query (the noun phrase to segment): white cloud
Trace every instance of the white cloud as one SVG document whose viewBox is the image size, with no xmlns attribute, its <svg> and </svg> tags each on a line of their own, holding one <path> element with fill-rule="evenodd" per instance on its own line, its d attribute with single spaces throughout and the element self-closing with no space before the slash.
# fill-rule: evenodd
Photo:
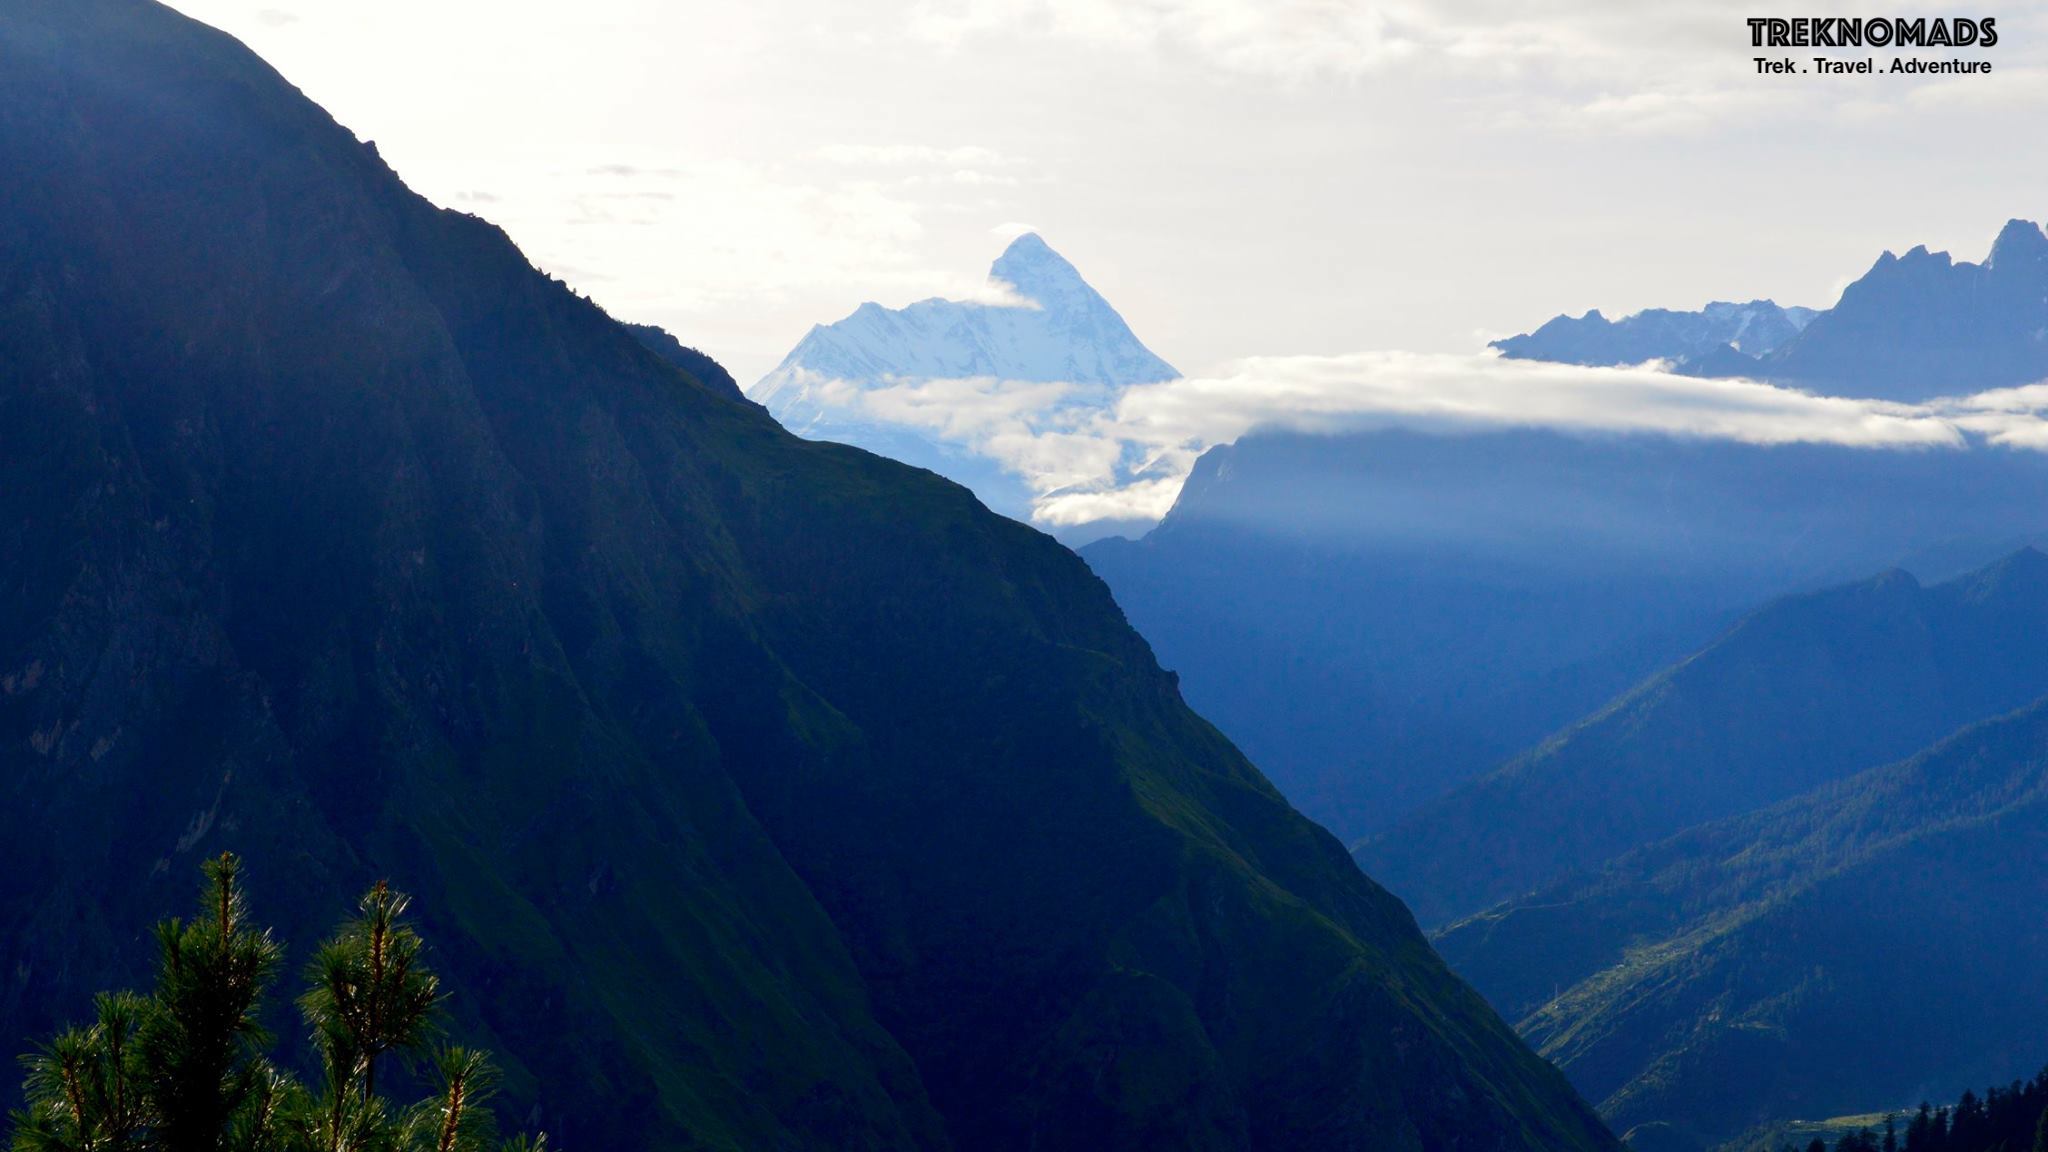
<svg viewBox="0 0 2048 1152">
<path fill-rule="evenodd" d="M 1018 162 L 993 149 L 978 146 L 938 147 L 920 144 L 868 145 L 855 144 L 831 144 L 816 150 L 820 158 L 838 165 L 878 167 L 932 167 L 950 169 L 1004 167 Z"/>
<path fill-rule="evenodd" d="M 1115 481 L 1122 444 L 1098 425 L 1101 409 L 1067 404 L 1079 389 L 1070 383 L 1018 381 L 976 377 L 945 379 L 893 379 L 866 387 L 844 381 L 809 378 L 802 381 L 816 403 L 869 420 L 879 420 L 917 429 L 944 440 L 967 445 L 1024 479 L 1037 494 L 1046 495 L 1075 486 L 1098 488 Z"/>
<path fill-rule="evenodd" d="M 1744 380 L 1707 380 L 1671 374 L 1656 364 L 1622 368 L 1592 368 L 1479 355 L 1371 352 L 1336 356 L 1274 356 L 1241 360 L 1213 374 L 1127 388 L 1109 404 L 1079 404 L 1074 386 L 994 380 L 896 380 L 875 389 L 828 381 L 816 394 L 865 418 L 896 422 L 972 448 L 1025 480 L 1037 495 L 1034 518 L 1055 528 L 1103 520 L 1155 519 L 1168 509 L 1200 453 L 1262 427 L 1330 434 L 1392 425 L 1437 429 L 1521 426 L 1737 440 L 1754 444 L 1823 443 L 1891 450 L 1957 450 L 1979 443 L 2048 451 L 2048 383 L 1917 405 L 1817 395 Z"/>
<path fill-rule="evenodd" d="M 1108 521 L 1156 521 L 1164 517 L 1178 497 L 1185 478 L 1181 476 L 1146 479 L 1109 490 L 1053 493 L 1037 502 L 1037 517 L 1040 522 L 1055 527 L 1077 526 Z"/>
<path fill-rule="evenodd" d="M 2006 51 L 1995 59 L 2005 73 L 1997 84 L 1950 77 L 1886 78 L 1880 86 L 1810 75 L 1772 79 L 1756 76 L 1745 14 L 1715 0 L 1688 0 L 1652 5 L 1613 0 L 1018 0 L 920 0 L 909 9 L 910 34 L 942 48 L 983 50 L 1005 39 L 1040 38 L 1177 65 L 1187 63 L 1288 88 L 1359 79 L 1407 67 L 1406 78 L 1420 79 L 1419 68 L 1473 86 L 1458 99 L 1482 123 L 1538 125 L 1561 131 L 1664 134 L 1725 128 L 1764 111 L 1800 119 L 1867 115 L 1871 109 L 1955 101 L 2022 106 L 2038 94 L 2037 70 Z M 1922 13 L 1978 14 L 1965 5 L 1929 0 Z M 1909 53 L 1984 59 L 1983 49 L 1935 49 Z M 1862 58 L 1861 49 L 1800 49 L 1796 53 Z"/>
<path fill-rule="evenodd" d="M 951 274 L 919 265 L 910 254 L 926 229 L 923 203 L 886 181 L 799 179 L 765 165 L 725 161 L 660 166 L 608 163 L 543 179 L 493 181 L 503 199 L 490 208 L 490 217 L 518 232 L 539 236 L 529 252 L 543 267 L 566 273 L 572 268 L 603 274 L 605 304 L 631 317 L 665 310 L 700 310 L 740 299 L 774 300 L 857 283 L 877 289 L 937 287 L 949 283 Z"/>
<path fill-rule="evenodd" d="M 1042 310 L 1040 302 L 1023 295 L 1013 284 L 991 275 L 978 286 L 964 294 L 948 298 L 989 307 L 1018 308 L 1033 310 Z"/>
<path fill-rule="evenodd" d="M 2048 381 L 2021 386 L 1990 390 L 1972 395 L 1961 401 L 1947 400 L 1939 402 L 1944 406 L 2007 413 L 2036 413 L 2048 411 Z"/>
<path fill-rule="evenodd" d="M 1183 51 L 1237 74 L 1297 81 L 1362 74 L 1418 52 L 1417 34 L 1426 30 L 1426 23 L 1392 5 L 1359 3 L 1348 0 L 1141 0 L 1132 3 L 1101 0 L 928 0 L 914 8 L 910 23 L 913 35 L 953 48 L 983 37 L 1039 34 L 1120 51 Z"/>
<path fill-rule="evenodd" d="M 1935 406 L 1961 427 L 1995 445 L 2048 452 L 2048 381 L 2019 387 L 1993 390 L 1957 400 L 1938 401 Z"/>
<path fill-rule="evenodd" d="M 1929 411 L 1886 402 L 1824 397 L 1747 381 L 1699 379 L 1674 375 L 1655 367 L 1590 368 L 1492 356 L 1376 352 L 1337 356 L 1262 357 L 1240 361 L 1219 375 L 1132 388 L 1117 406 L 1118 433 L 1142 442 L 1215 445 L 1260 425 L 1274 424 L 1314 431 L 1389 420 L 1492 424 L 1533 424 L 1607 431 L 1639 431 L 1727 438 L 1760 443 L 1807 441 L 1867 445 L 1957 445 L 1961 438 L 1954 426 Z"/>
<path fill-rule="evenodd" d="M 822 403 L 859 411 L 866 416 L 934 432 L 950 440 L 979 440 L 1003 431 L 1024 426 L 1028 420 L 1049 412 L 1075 389 L 1068 383 L 1000 380 L 992 377 L 897 380 L 869 388 L 842 380 L 823 380 L 811 383 L 811 393 Z"/>
</svg>

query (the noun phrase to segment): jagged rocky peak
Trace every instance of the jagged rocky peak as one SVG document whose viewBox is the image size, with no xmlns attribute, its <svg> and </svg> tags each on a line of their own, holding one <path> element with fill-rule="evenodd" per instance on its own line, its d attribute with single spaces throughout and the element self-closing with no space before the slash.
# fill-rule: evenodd
<svg viewBox="0 0 2048 1152">
<path fill-rule="evenodd" d="M 2035 269 L 2048 261 L 2048 236 L 2039 225 L 2032 221 L 2016 218 L 2007 222 L 1996 239 L 1985 263 L 1986 267 L 2002 272 Z"/>
<path fill-rule="evenodd" d="M 1630 364 L 1661 358 L 1685 375 L 1749 377 L 1835 395 L 1917 401 L 2033 382 L 2048 375 L 2048 236 L 2033 220 L 2008 220 L 1982 263 L 1955 260 L 1950 253 L 1915 244 L 1902 255 L 1886 249 L 1829 310 L 1781 308 L 1768 300 L 1710 304 L 1697 313 L 1649 310 L 1612 322 L 1594 310 L 1581 317 L 1558 316 L 1534 331 L 1492 343 L 1505 356 L 1595 366 Z"/>
<path fill-rule="evenodd" d="M 1028 233 L 1013 240 L 990 268 L 991 291 L 986 299 L 956 300 L 929 298 L 898 309 L 867 301 L 837 323 L 814 327 L 777 368 L 750 391 L 782 416 L 780 400 L 809 390 L 790 386 L 827 378 L 866 387 L 905 380 L 981 377 L 1009 380 L 1115 386 L 1172 379 L 1180 374 L 1142 344 L 1110 303 L 1036 233 Z"/>
<path fill-rule="evenodd" d="M 1766 355 L 1795 338 L 1816 314 L 1812 309 L 1780 306 L 1770 299 L 1743 302 L 1713 301 L 1696 311 L 1648 309 L 1611 321 L 1595 308 L 1576 318 L 1560 314 L 1532 332 L 1492 342 L 1490 346 L 1509 357 L 1596 366 L 1610 366 L 1662 360 L 1683 364 L 1730 347 L 1750 357 Z"/>
<path fill-rule="evenodd" d="M 842 442 L 936 471 L 970 488 L 991 508 L 1026 519 L 1048 482 L 992 448 L 983 423 L 961 436 L 949 417 L 978 398 L 1033 430 L 1109 409 L 1125 387 L 1174 379 L 1180 373 L 1141 342 L 1114 307 L 1063 257 L 1034 232 L 1014 238 L 989 269 L 989 290 L 973 300 L 924 299 L 898 309 L 865 302 L 841 321 L 814 327 L 774 370 L 749 390 L 784 426 L 808 438 Z"/>
<path fill-rule="evenodd" d="M 2002 228 L 1983 263 L 1955 260 L 1948 254 L 1917 245 L 1900 257 L 1886 251 L 1863 276 L 1845 289 L 1839 302 L 1772 358 L 1769 377 L 1805 388 L 1837 394 L 1914 401 L 2029 383 L 2048 375 L 2048 237 L 2032 221 L 2013 219 Z"/>
<path fill-rule="evenodd" d="M 1917 245 L 1908 251 L 1901 262 L 1910 264 L 1916 261 L 1930 263 L 1940 267 L 1950 267 L 1954 262 L 1948 251 L 1933 252 L 1924 245 Z"/>
<path fill-rule="evenodd" d="M 1096 306 L 1107 307 L 1107 302 L 1085 281 L 1076 268 L 1035 233 L 1026 233 L 1014 239 L 990 267 L 990 279 L 1014 290 L 1019 297 L 1044 310 L 1057 311 Z"/>
</svg>

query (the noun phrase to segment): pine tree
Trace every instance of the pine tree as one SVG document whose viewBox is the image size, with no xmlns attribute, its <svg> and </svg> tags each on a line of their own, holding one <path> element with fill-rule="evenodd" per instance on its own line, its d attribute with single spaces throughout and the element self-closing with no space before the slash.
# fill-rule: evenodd
<svg viewBox="0 0 2048 1152">
<path fill-rule="evenodd" d="M 1966 1090 L 1958 1101 L 1949 1119 L 1949 1144 L 1951 1148 L 1974 1152 L 1985 1145 L 1988 1127 L 1984 1102 L 1972 1090 Z"/>
<path fill-rule="evenodd" d="M 374 1099 L 378 1058 L 393 1051 L 414 1052 L 425 1045 L 441 998 L 438 978 L 421 961 L 422 940 L 403 918 L 410 900 L 380 881 L 360 900 L 358 917 L 344 925 L 319 951 L 307 972 L 313 986 L 299 1001 L 337 1083 L 361 1076 L 363 1098 Z"/>
<path fill-rule="evenodd" d="M 95 1024 L 88 1028 L 74 1028 L 61 1033 L 40 1051 L 23 1059 L 28 1074 L 25 1083 L 26 1107 L 14 1115 L 16 1152 L 81 1152 L 88 1149 L 125 1152 L 142 1147 L 142 1135 L 150 1125 L 147 1100 L 140 1081 L 136 1040 L 148 1003 L 132 993 L 112 993 L 96 998 Z"/>
<path fill-rule="evenodd" d="M 306 971 L 311 987 L 298 1001 L 322 1059 L 327 1088 L 319 1109 L 317 1148 L 332 1152 L 361 1147 L 371 1134 L 396 1123 L 375 1091 L 378 1060 L 389 1053 L 416 1054 L 425 1048 L 440 1000 L 438 978 L 423 964 L 421 938 L 403 919 L 410 900 L 380 881 L 359 902 L 357 917 L 343 924 L 319 950 Z"/>
<path fill-rule="evenodd" d="M 1934 1152 L 1932 1111 L 1929 1104 L 1923 1100 L 1914 1118 L 1908 1124 L 1905 1142 L 1905 1152 Z"/>
<path fill-rule="evenodd" d="M 158 926 L 159 968 L 153 1004 L 137 1036 L 141 1075 L 154 1106 L 153 1147 L 166 1152 L 217 1152 L 239 1113 L 271 1075 L 263 1050 L 269 1039 L 255 1018 L 263 995 L 281 965 L 282 950 L 268 932 L 250 924 L 239 861 L 227 853 L 204 865 L 207 883 L 201 916 L 189 923 L 174 919 Z"/>
<path fill-rule="evenodd" d="M 442 1000 L 439 982 L 423 961 L 424 943 L 404 920 L 408 899 L 381 882 L 361 899 L 358 915 L 321 946 L 307 973 L 313 985 L 299 1001 L 320 1052 L 325 1081 L 319 1098 L 268 1059 L 257 1013 L 282 959 L 279 944 L 249 920 L 238 859 L 225 854 L 209 863 L 202 912 L 193 922 L 173 920 L 158 926 L 159 970 L 154 995 L 108 994 L 97 999 L 94 1024 L 65 1031 L 24 1060 L 26 1106 L 13 1115 L 12 1152 L 549 1152 L 545 1136 L 500 1144 L 489 1104 L 496 1076 L 484 1053 L 450 1046 L 433 1055 L 439 1090 L 411 1106 L 396 1107 L 376 1094 L 378 1059 L 426 1055 Z"/>
<path fill-rule="evenodd" d="M 442 1085 L 440 1097 L 424 1104 L 425 1116 L 432 1124 L 433 1152 L 481 1152 L 494 1142 L 494 1132 L 485 1105 L 494 1088 L 495 1072 L 482 1053 L 452 1047 L 443 1050 L 436 1059 Z"/>
</svg>

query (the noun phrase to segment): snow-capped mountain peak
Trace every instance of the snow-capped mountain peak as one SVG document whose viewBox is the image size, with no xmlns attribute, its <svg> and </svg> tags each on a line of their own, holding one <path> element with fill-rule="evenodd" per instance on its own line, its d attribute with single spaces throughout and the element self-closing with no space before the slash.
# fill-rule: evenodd
<svg viewBox="0 0 2048 1152">
<path fill-rule="evenodd" d="M 868 386 L 906 379 L 990 378 L 1113 388 L 1176 378 L 1180 373 L 1142 345 L 1113 307 L 1073 267 L 1035 233 L 1015 239 L 991 267 L 989 300 L 926 299 L 896 310 L 866 302 L 840 322 L 814 327 L 782 363 L 749 392 L 795 429 L 806 434 L 810 413 L 784 412 L 795 400 L 790 394 L 808 375 Z"/>
<path fill-rule="evenodd" d="M 1036 499 L 1069 483 L 1064 462 L 1040 452 L 1019 460 L 1005 457 L 999 445 L 1018 445 L 1110 413 L 1124 388 L 1174 379 L 1181 374 L 1141 343 L 1112 305 L 1037 234 L 1026 233 L 1012 241 L 989 269 L 988 289 L 973 300 L 926 299 L 897 309 L 866 302 L 840 321 L 815 327 L 749 394 L 800 436 L 845 442 L 940 472 L 970 487 L 992 508 L 1027 519 Z"/>
<path fill-rule="evenodd" d="M 1045 311 L 1076 312 L 1109 308 L 1108 304 L 1081 276 L 1077 269 L 1034 233 L 1026 233 L 1016 238 L 994 262 L 989 273 L 990 280 L 1007 286 L 1020 298 Z"/>
</svg>

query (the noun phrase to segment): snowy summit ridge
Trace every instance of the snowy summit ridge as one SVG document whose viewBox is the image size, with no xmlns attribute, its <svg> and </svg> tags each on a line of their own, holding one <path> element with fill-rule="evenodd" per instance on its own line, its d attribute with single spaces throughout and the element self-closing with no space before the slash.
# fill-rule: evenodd
<svg viewBox="0 0 2048 1152">
<path fill-rule="evenodd" d="M 1046 432 L 1113 409 L 1123 388 L 1176 379 L 1181 373 L 1146 347 L 1107 300 L 1038 235 L 1029 232 L 1012 241 L 990 268 L 987 291 L 977 300 L 926 299 L 895 310 L 869 301 L 838 322 L 814 327 L 777 367 L 747 391 L 791 430 L 808 438 L 845 442 L 939 472 L 973 489 L 991 508 L 1019 518 L 1029 518 L 1033 501 L 1062 485 L 1058 462 L 1000 460 L 988 453 L 989 441 L 1011 431 Z"/>
<path fill-rule="evenodd" d="M 785 406 L 796 405 L 804 373 L 860 384 L 889 380 L 987 377 L 1008 380 L 1116 387 L 1174 379 L 1181 374 L 1138 341 L 1120 315 L 1067 261 L 1035 234 L 1028 233 L 1015 239 L 993 264 L 988 275 L 995 302 L 926 299 L 897 310 L 866 302 L 838 323 L 816 326 L 749 394 L 781 417 Z"/>
</svg>

